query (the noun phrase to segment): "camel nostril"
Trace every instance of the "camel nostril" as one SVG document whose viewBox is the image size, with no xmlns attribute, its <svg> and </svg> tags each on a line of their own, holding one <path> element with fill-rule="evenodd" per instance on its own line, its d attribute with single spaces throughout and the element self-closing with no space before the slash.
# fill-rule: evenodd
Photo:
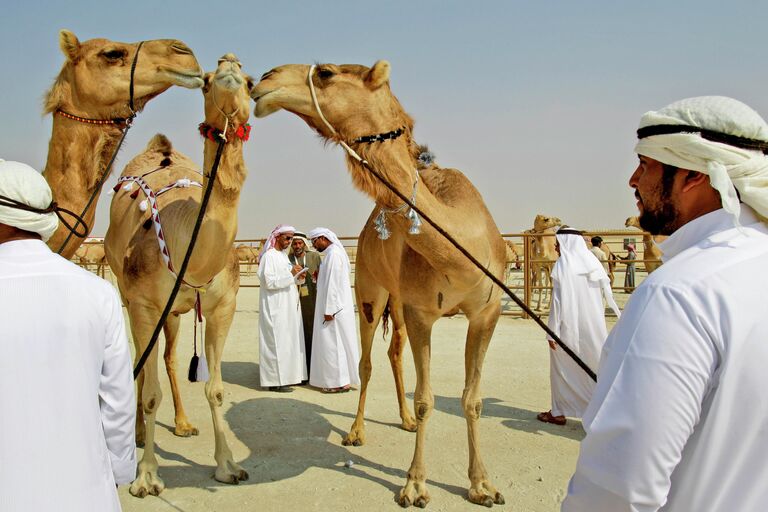
<svg viewBox="0 0 768 512">
<path fill-rule="evenodd" d="M 171 45 L 171 49 L 177 53 L 181 54 L 192 55 L 193 53 L 191 49 L 183 43 L 179 42 L 176 42 Z"/>
</svg>

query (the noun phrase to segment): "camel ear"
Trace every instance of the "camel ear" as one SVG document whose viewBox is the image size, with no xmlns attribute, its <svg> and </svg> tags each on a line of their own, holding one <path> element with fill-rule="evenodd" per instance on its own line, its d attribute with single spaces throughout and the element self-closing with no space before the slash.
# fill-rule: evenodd
<svg viewBox="0 0 768 512">
<path fill-rule="evenodd" d="M 62 51 L 69 61 L 77 62 L 80 54 L 80 43 L 75 34 L 63 28 L 59 33 L 59 44 Z"/>
<path fill-rule="evenodd" d="M 366 85 L 371 89 L 377 89 L 389 81 L 390 71 L 390 65 L 388 61 L 384 60 L 378 60 L 368 72 L 365 78 Z"/>
<path fill-rule="evenodd" d="M 214 72 L 207 72 L 203 77 L 203 85 L 202 90 L 204 94 L 207 93 L 211 85 L 214 74 Z"/>
</svg>

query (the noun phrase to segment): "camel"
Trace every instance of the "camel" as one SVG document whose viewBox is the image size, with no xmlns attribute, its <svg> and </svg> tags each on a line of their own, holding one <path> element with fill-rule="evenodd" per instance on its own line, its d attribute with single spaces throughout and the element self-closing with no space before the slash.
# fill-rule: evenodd
<svg viewBox="0 0 768 512">
<path fill-rule="evenodd" d="M 211 170 L 217 149 L 215 130 L 226 131 L 228 139 L 223 151 L 217 177 L 184 282 L 164 327 L 166 341 L 165 360 L 176 409 L 176 430 L 194 434 L 181 405 L 175 374 L 175 346 L 179 325 L 179 315 L 189 311 L 196 305 L 196 289 L 206 292 L 199 294 L 201 309 L 206 321 L 204 350 L 210 375 L 204 389 L 211 409 L 215 436 L 216 480 L 226 483 L 237 483 L 248 478 L 248 474 L 234 460 L 226 439 L 224 418 L 221 409 L 224 396 L 221 372 L 221 358 L 226 339 L 235 312 L 235 300 L 239 285 L 239 267 L 233 244 L 237 229 L 237 212 L 239 197 L 247 172 L 243 159 L 243 140 L 247 140 L 251 79 L 241 71 L 240 63 L 234 55 L 228 54 L 220 58 L 217 70 L 204 76 L 205 122 L 200 131 L 206 136 L 204 151 L 204 169 Z M 124 170 L 111 206 L 111 221 L 105 240 L 107 255 L 128 311 L 137 357 L 145 350 L 177 277 L 168 268 L 179 269 L 188 245 L 200 206 L 202 186 L 208 183 L 190 159 L 175 150 L 165 136 L 158 134 L 149 143 L 145 151 L 131 160 Z M 151 353 L 139 378 L 138 399 L 137 438 L 145 437 L 145 447 L 136 478 L 129 490 L 135 496 L 158 495 L 165 486 L 159 476 L 154 444 L 156 413 L 162 399 L 158 378 L 157 347 Z M 164 260 L 150 213 L 153 205 L 141 205 L 139 184 L 131 181 L 120 182 L 130 176 L 140 176 L 153 193 L 170 185 L 176 186 L 156 198 L 169 260 Z"/>
<path fill-rule="evenodd" d="M 240 265 L 245 264 L 245 275 L 251 275 L 253 265 L 257 263 L 258 255 L 258 249 L 249 245 L 244 244 L 240 244 L 235 247 L 239 264 Z M 242 271 L 242 267 L 238 268 Z"/>
<path fill-rule="evenodd" d="M 521 259 L 523 251 L 519 245 L 511 241 L 512 240 L 504 240 L 506 247 L 506 263 L 505 274 L 506 282 L 508 282 L 513 268 L 517 269 L 521 269 Z"/>
<path fill-rule="evenodd" d="M 559 218 L 539 214 L 535 217 L 533 229 L 524 231 L 528 234 L 532 234 L 531 243 L 530 279 L 534 291 L 538 290 L 538 300 L 536 309 L 541 310 L 542 295 L 546 296 L 548 290 L 551 285 L 550 275 L 555 262 L 558 256 L 555 247 L 556 239 L 554 235 L 557 226 L 561 226 L 562 222 Z"/>
<path fill-rule="evenodd" d="M 358 445 L 364 443 L 363 414 L 367 386 L 371 371 L 372 337 L 386 307 L 393 319 L 393 335 L 389 351 L 395 376 L 404 428 L 412 429 L 412 419 L 401 395 L 401 355 L 407 332 L 414 358 L 417 378 L 414 401 L 416 433 L 415 451 L 406 482 L 397 498 L 401 506 L 426 506 L 429 500 L 423 456 L 427 423 L 435 404 L 429 376 L 432 324 L 444 314 L 459 307 L 469 320 L 465 351 L 465 385 L 461 400 L 467 422 L 469 445 L 469 501 L 489 506 L 504 503 L 503 495 L 492 485 L 480 456 L 478 422 L 483 407 L 479 387 L 483 360 L 500 314 L 501 291 L 429 224 L 422 224 L 419 235 L 408 232 L 418 230 L 418 219 L 405 209 L 392 213 L 404 204 L 353 157 L 346 158 L 353 185 L 377 203 L 358 239 L 355 287 L 362 347 L 360 403 L 355 421 L 344 443 Z M 432 164 L 417 172 L 417 150 L 412 138 L 413 121 L 389 89 L 390 63 L 378 60 L 371 68 L 360 65 L 284 65 L 265 73 L 252 91 L 256 117 L 264 117 L 282 109 L 296 114 L 327 141 L 349 144 L 406 196 L 413 196 L 419 208 L 442 226 L 497 277 L 502 280 L 505 264 L 505 247 L 499 231 L 478 191 L 461 172 Z M 316 91 L 317 101 L 313 101 L 309 78 Z"/>
<path fill-rule="evenodd" d="M 122 43 L 99 38 L 81 42 L 71 31 L 61 30 L 59 34 L 59 46 L 67 59 L 53 85 L 47 93 L 44 104 L 44 112 L 53 114 L 53 125 L 47 160 L 43 174 L 50 186 L 59 205 L 78 214 L 82 212 L 114 152 L 123 131 L 124 124 L 114 124 L 109 120 L 129 118 L 132 114 L 129 106 L 131 69 L 139 43 Z M 134 112 L 142 111 L 147 102 L 174 85 L 190 88 L 199 88 L 202 84 L 202 72 L 191 50 L 181 40 L 144 40 L 137 60 L 134 75 Z M 61 223 L 57 231 L 47 243 L 56 252 L 70 233 Z M 61 255 L 70 259 L 83 240 L 72 235 Z M 92 229 L 99 193 L 84 217 L 88 227 Z"/>
<path fill-rule="evenodd" d="M 89 265 L 94 265 L 95 273 L 100 277 L 105 278 L 105 270 L 107 263 L 104 246 L 102 243 L 86 243 L 77 248 L 75 255 L 80 265 L 87 269 Z"/>
<path fill-rule="evenodd" d="M 667 236 L 661 235 L 653 236 L 645 232 L 643 234 L 643 244 L 644 248 L 643 257 L 645 267 L 648 274 L 659 268 L 662 264 L 661 257 L 663 253 L 660 249 L 657 244 L 667 238 Z M 625 227 L 634 227 L 642 230 L 637 216 L 626 218 Z"/>
</svg>

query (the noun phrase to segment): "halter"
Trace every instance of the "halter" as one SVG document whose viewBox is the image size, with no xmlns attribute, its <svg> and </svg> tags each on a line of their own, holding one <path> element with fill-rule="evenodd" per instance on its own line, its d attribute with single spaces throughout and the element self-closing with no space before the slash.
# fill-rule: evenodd
<svg viewBox="0 0 768 512">
<path fill-rule="evenodd" d="M 60 255 L 71 239 L 72 234 L 76 234 L 77 227 L 82 223 L 86 230 L 86 236 L 89 231 L 83 219 L 88 211 L 110 173 L 115 159 L 121 147 L 137 113 L 134 104 L 134 76 L 140 50 L 144 41 L 138 42 L 138 46 L 131 67 L 129 89 L 129 102 L 128 107 L 131 112 L 128 118 L 115 118 L 111 120 L 100 120 L 83 118 L 65 112 L 57 108 L 56 114 L 66 118 L 94 125 L 112 125 L 117 127 L 122 131 L 122 135 L 102 175 L 97 182 L 93 191 L 83 210 L 79 216 L 73 215 L 77 220 L 73 228 L 66 224 L 70 231 L 57 252 Z"/>
<path fill-rule="evenodd" d="M 377 232 L 380 240 L 387 240 L 390 236 L 390 232 L 386 224 L 386 215 L 398 213 L 408 210 L 406 217 L 412 222 L 408 232 L 412 235 L 419 234 L 422 222 L 413 206 L 416 206 L 416 197 L 419 173 L 416 169 L 410 204 L 405 203 L 393 209 L 381 207 L 374 223 L 374 228 Z M 317 97 L 312 78 L 316 65 L 311 65 L 308 72 L 308 82 L 313 104 L 320 118 L 332 134 L 339 137 L 339 133 L 335 129 L 327 120 L 321 110 Z M 381 134 L 358 137 L 351 143 L 370 143 L 396 139 L 405 132 L 405 128 L 401 127 L 396 130 Z M 343 140 L 338 140 L 339 144 L 344 148 L 351 157 L 365 166 L 371 165 L 361 157 Z"/>
<path fill-rule="evenodd" d="M 85 221 L 75 213 L 67 209 L 58 206 L 58 204 L 53 200 L 48 207 L 44 208 L 33 207 L 24 203 L 0 194 L 0 206 L 26 211 L 43 215 L 51 213 L 55 213 L 63 225 L 73 234 L 79 238 L 85 238 L 88 234 L 88 227 Z M 64 219 L 62 213 L 66 214 L 77 220 L 77 223 L 73 226 Z M 81 223 L 84 228 L 82 233 L 78 232 L 77 228 Z"/>
</svg>

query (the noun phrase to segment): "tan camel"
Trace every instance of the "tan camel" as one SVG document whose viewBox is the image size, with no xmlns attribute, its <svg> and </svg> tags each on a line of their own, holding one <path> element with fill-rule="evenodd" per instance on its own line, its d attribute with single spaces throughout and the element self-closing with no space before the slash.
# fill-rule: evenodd
<svg viewBox="0 0 768 512">
<path fill-rule="evenodd" d="M 513 269 L 521 269 L 521 259 L 524 251 L 520 245 L 505 239 L 506 251 L 506 255 L 505 282 L 509 282 L 510 277 Z"/>
<path fill-rule="evenodd" d="M 98 124 L 84 121 L 106 120 L 130 117 L 129 88 L 132 65 L 139 43 L 122 43 L 99 38 L 81 42 L 71 31 L 61 30 L 59 34 L 59 46 L 67 59 L 45 99 L 44 112 L 53 114 L 52 134 L 44 174 L 59 205 L 79 214 L 85 207 L 112 155 L 122 134 L 121 126 L 112 124 Z M 137 112 L 143 109 L 147 102 L 174 85 L 198 89 L 202 84 L 202 72 L 191 50 L 179 40 L 150 40 L 143 43 L 136 64 L 134 76 L 134 107 Z M 62 224 L 47 244 L 56 252 L 61 246 L 69 233 Z M 83 239 L 72 236 L 61 255 L 67 258 L 71 257 Z M 86 223 L 92 229 L 98 195 L 85 216 Z"/>
<path fill-rule="evenodd" d="M 646 270 L 649 274 L 660 267 L 662 263 L 660 257 L 664 254 L 656 244 L 666 239 L 668 236 L 659 235 L 653 236 L 646 232 L 643 232 L 643 244 L 644 248 L 643 257 Z M 625 227 L 634 227 L 642 230 L 637 216 L 626 218 Z"/>
<path fill-rule="evenodd" d="M 429 500 L 423 456 L 427 422 L 434 407 L 434 398 L 429 378 L 431 334 L 433 323 L 445 313 L 458 307 L 465 313 L 469 321 L 465 352 L 465 385 L 461 400 L 468 426 L 469 454 L 470 501 L 490 506 L 505 501 L 490 481 L 479 452 L 478 421 L 482 408 L 479 386 L 483 360 L 500 313 L 500 290 L 425 221 L 419 234 L 409 234 L 414 221 L 402 214 L 384 213 L 391 236 L 384 241 L 378 237 L 373 221 L 385 209 L 398 209 L 403 203 L 354 159 L 348 157 L 347 162 L 355 186 L 375 201 L 376 205 L 359 238 L 355 286 L 362 346 L 360 367 L 362 384 L 357 417 L 344 443 L 360 444 L 364 441 L 362 417 L 368 380 L 371 372 L 371 350 L 374 331 L 387 304 L 392 314 L 394 332 L 390 352 L 393 367 L 401 367 L 400 357 L 407 330 L 415 362 L 417 378 L 414 402 L 417 430 L 415 450 L 407 480 L 397 499 L 402 506 L 425 506 Z M 257 117 L 263 117 L 282 109 L 295 113 L 327 140 L 348 142 L 404 195 L 414 196 L 417 206 L 448 231 L 499 279 L 503 277 L 505 262 L 505 246 L 499 232 L 480 195 L 465 176 L 455 169 L 445 169 L 431 165 L 417 173 L 415 144 L 411 141 L 413 123 L 389 88 L 390 64 L 380 60 L 374 66 L 321 64 L 313 71 L 311 79 L 316 90 L 319 108 L 337 133 L 333 133 L 322 121 L 308 85 L 309 65 L 285 65 L 267 72 L 252 91 Z M 370 143 L 354 139 L 382 133 L 384 140 Z M 410 427 L 407 409 L 401 400 L 401 414 L 405 428 Z"/>
<path fill-rule="evenodd" d="M 235 248 L 239 264 L 240 271 L 246 275 L 251 275 L 252 271 L 253 265 L 257 263 L 258 256 L 258 252 L 257 248 L 244 244 L 238 244 Z M 245 272 L 243 272 L 242 264 L 245 264 Z"/>
<path fill-rule="evenodd" d="M 538 300 L 536 309 L 541 310 L 542 295 L 551 297 L 549 291 L 551 284 L 550 274 L 558 256 L 555 247 L 556 238 L 554 234 L 557 226 L 561 226 L 562 222 L 559 218 L 538 214 L 535 218 L 533 228 L 524 232 L 531 235 L 531 243 L 530 279 L 534 291 L 538 291 Z"/>
<path fill-rule="evenodd" d="M 89 265 L 93 265 L 96 274 L 105 279 L 105 269 L 107 262 L 103 243 L 85 243 L 76 250 L 75 257 L 82 267 L 89 270 Z"/>
<path fill-rule="evenodd" d="M 176 429 L 191 430 L 177 393 L 174 357 L 180 315 L 194 308 L 196 292 L 193 286 L 201 288 L 200 300 L 206 323 L 204 348 L 210 376 L 205 388 L 213 419 L 215 438 L 216 481 L 235 483 L 248 478 L 248 474 L 235 462 L 225 436 L 225 423 L 221 408 L 224 396 L 221 372 L 221 359 L 226 337 L 234 315 L 236 294 L 239 287 L 239 267 L 233 243 L 237 230 L 237 210 L 240 192 L 247 173 L 242 154 L 242 140 L 235 135 L 247 132 L 251 79 L 242 73 L 239 62 L 233 54 L 226 54 L 220 61 L 216 72 L 204 76 L 205 124 L 217 130 L 227 129 L 229 141 L 224 148 L 215 184 L 184 281 L 164 328 L 166 340 L 165 361 L 173 391 L 176 408 Z M 110 225 L 105 239 L 107 255 L 127 307 L 137 355 L 143 353 L 172 289 L 175 279 L 162 256 L 157 235 L 150 216 L 151 205 L 143 212 L 140 202 L 145 196 L 134 182 L 132 192 L 121 188 L 112 200 Z M 178 185 L 157 198 L 160 220 L 173 268 L 178 270 L 181 266 L 199 209 L 202 192 L 192 181 L 205 181 L 191 160 L 174 150 L 165 135 L 155 135 L 145 150 L 127 165 L 121 176 L 140 176 L 154 192 L 172 184 Z M 134 496 L 158 495 L 165 486 L 159 476 L 154 444 L 155 419 L 162 397 L 158 379 L 157 347 L 152 352 L 139 378 L 138 406 L 137 436 L 146 435 L 145 446 L 137 477 L 129 489 Z M 217 147 L 217 142 L 205 139 L 204 169 L 211 170 Z"/>
</svg>

